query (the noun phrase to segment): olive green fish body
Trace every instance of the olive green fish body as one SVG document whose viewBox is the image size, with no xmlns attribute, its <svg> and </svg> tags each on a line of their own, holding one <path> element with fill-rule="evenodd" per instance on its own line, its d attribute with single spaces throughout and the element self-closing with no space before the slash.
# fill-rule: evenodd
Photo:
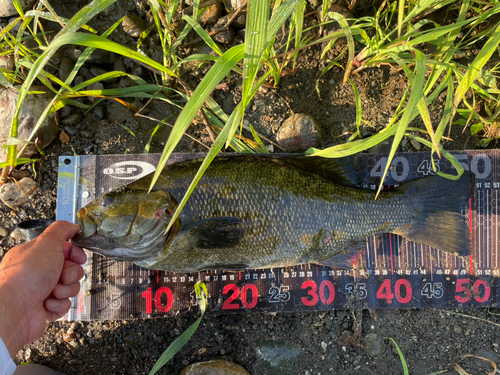
<svg viewBox="0 0 500 375">
<path fill-rule="evenodd" d="M 437 177 L 426 178 L 412 182 L 392 191 L 383 191 L 375 201 L 373 192 L 335 183 L 279 158 L 238 156 L 216 158 L 201 179 L 182 211 L 178 220 L 161 245 L 156 244 L 154 250 L 129 258 L 123 256 L 124 250 L 116 250 L 124 260 L 132 260 L 142 267 L 183 272 L 193 272 L 208 269 L 234 269 L 274 267 L 311 262 L 343 266 L 363 247 L 363 239 L 370 235 L 393 232 L 430 245 L 438 245 L 446 251 L 463 253 L 468 245 L 467 232 L 458 234 L 467 227 L 458 207 L 466 200 L 465 186 L 469 181 L 455 183 L 461 195 L 452 210 L 446 210 L 449 201 L 435 196 L 437 183 L 446 184 L 447 180 Z M 171 165 L 164 169 L 152 193 L 167 192 L 171 200 L 167 205 L 171 207 L 181 200 L 200 165 L 200 160 Z M 458 237 L 450 241 L 432 238 L 432 230 L 424 235 L 422 228 L 431 213 L 424 205 L 428 200 L 434 207 L 436 199 L 444 204 L 445 220 L 450 215 L 452 236 Z M 121 194 L 146 197 L 151 179 L 150 175 L 127 186 Z"/>
</svg>

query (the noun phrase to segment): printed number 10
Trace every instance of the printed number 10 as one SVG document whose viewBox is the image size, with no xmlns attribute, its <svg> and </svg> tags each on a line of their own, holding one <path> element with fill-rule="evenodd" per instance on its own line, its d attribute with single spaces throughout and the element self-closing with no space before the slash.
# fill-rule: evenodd
<svg viewBox="0 0 500 375">
<path fill-rule="evenodd" d="M 163 313 L 168 311 L 172 308 L 173 302 L 173 294 L 170 288 L 163 286 L 156 291 L 154 295 L 154 303 L 156 310 Z M 150 315 L 153 311 L 153 290 L 150 286 L 146 291 L 142 293 L 142 297 L 146 299 L 146 313 Z M 164 306 L 162 303 L 162 297 L 164 293 L 166 296 L 166 303 Z"/>
</svg>

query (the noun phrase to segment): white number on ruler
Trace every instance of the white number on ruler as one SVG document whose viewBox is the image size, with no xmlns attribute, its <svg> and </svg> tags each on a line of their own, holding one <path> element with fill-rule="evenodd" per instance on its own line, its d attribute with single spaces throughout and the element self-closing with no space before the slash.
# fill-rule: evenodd
<svg viewBox="0 0 500 375">
<path fill-rule="evenodd" d="M 358 283 L 352 284 L 354 283 L 350 283 L 346 284 L 345 288 L 348 294 L 353 295 L 354 295 L 359 299 L 365 299 L 367 296 L 366 284 L 364 283 Z"/>
<path fill-rule="evenodd" d="M 491 172 L 491 160 L 489 156 L 485 155 L 473 155 L 470 165 L 470 169 L 467 162 L 468 160 L 468 154 L 454 154 L 454 155 L 466 171 L 471 170 L 475 174 L 476 178 L 481 179 L 487 178 Z"/>
<path fill-rule="evenodd" d="M 269 289 L 270 299 L 269 297 L 269 302 L 272 303 L 286 302 L 290 300 L 290 297 L 289 286 L 280 286 L 279 288 L 274 286 Z"/>
<path fill-rule="evenodd" d="M 436 282 L 438 283 L 431 283 L 429 282 L 425 284 L 424 285 L 421 291 L 421 295 L 422 295 L 430 299 L 434 298 L 438 299 L 442 297 L 444 293 L 442 287 L 443 287 L 442 283 Z"/>
<path fill-rule="evenodd" d="M 389 172 L 392 178 L 396 181 L 401 181 L 405 180 L 408 176 L 409 172 L 409 162 L 405 157 L 399 156 L 394 158 L 391 164 L 392 167 Z M 383 156 L 375 165 L 370 172 L 370 177 L 382 177 L 387 164 L 388 158 Z M 402 167 L 399 174 L 397 167 Z"/>
<path fill-rule="evenodd" d="M 420 164 L 417 169 L 417 171 L 425 176 L 429 175 L 430 174 L 435 174 L 432 164 L 430 161 L 431 160 L 423 160 Z M 439 164 L 435 164 L 437 172 L 441 171 L 440 170 L 440 168 Z"/>
</svg>

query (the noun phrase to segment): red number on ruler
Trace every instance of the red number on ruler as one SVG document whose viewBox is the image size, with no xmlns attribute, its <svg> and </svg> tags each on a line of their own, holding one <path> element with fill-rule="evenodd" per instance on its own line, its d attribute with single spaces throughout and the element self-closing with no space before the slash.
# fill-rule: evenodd
<svg viewBox="0 0 500 375">
<path fill-rule="evenodd" d="M 382 284 L 378 290 L 376 294 L 377 299 L 386 299 L 387 304 L 392 304 L 392 303 L 394 296 L 391 289 L 390 279 L 385 279 Z"/>
<path fill-rule="evenodd" d="M 146 298 L 146 314 L 151 314 L 152 312 L 152 289 L 150 286 L 146 291 L 142 293 L 142 297 L 145 298 Z"/>
<path fill-rule="evenodd" d="M 321 282 L 319 289 L 319 293 L 320 299 L 323 304 L 327 305 L 331 304 L 334 300 L 335 296 L 335 291 L 334 286 L 332 282 L 328 280 L 325 280 Z M 327 299 L 325 296 L 325 289 L 328 289 L 328 293 L 329 295 Z"/>
<path fill-rule="evenodd" d="M 313 306 L 318 302 L 317 285 L 315 281 L 309 280 L 303 282 L 301 289 L 306 289 L 311 288 L 307 291 L 308 295 L 307 297 L 301 297 L 301 300 L 304 305 L 309 306 Z M 311 297 L 310 299 L 308 298 Z"/>
<path fill-rule="evenodd" d="M 165 287 L 161 287 L 156 291 L 154 301 L 155 307 L 158 311 L 163 312 L 168 312 L 172 308 L 173 302 L 173 294 L 170 288 L 163 286 Z M 146 299 L 146 313 L 150 315 L 153 311 L 153 288 L 149 287 L 142 293 L 142 297 Z M 161 302 L 161 296 L 165 293 L 167 297 L 167 302 L 164 307 Z"/>
<path fill-rule="evenodd" d="M 229 294 L 230 291 L 234 292 L 229 297 L 223 304 L 222 310 L 223 309 L 239 309 L 240 305 L 237 303 L 232 303 L 239 295 L 239 288 L 234 284 L 228 284 L 224 286 L 223 291 L 223 295 Z"/>
<path fill-rule="evenodd" d="M 405 279 L 398 279 L 395 284 L 395 293 L 397 301 L 404 304 L 410 302 L 412 298 L 412 289 L 409 281 Z M 405 297 L 401 297 L 401 286 L 405 286 Z"/>
<path fill-rule="evenodd" d="M 244 285 L 241 291 L 241 300 L 244 307 L 250 309 L 256 306 L 258 299 L 258 292 L 257 287 L 253 284 L 247 284 L 245 285 Z M 248 293 L 250 290 L 251 298 L 251 302 L 248 302 Z"/>
<path fill-rule="evenodd" d="M 250 309 L 256 306 L 258 299 L 258 291 L 257 287 L 253 284 L 247 284 L 242 287 L 241 292 L 241 301 L 244 308 Z M 239 309 L 240 305 L 236 302 L 234 302 L 240 295 L 240 291 L 238 287 L 234 284 L 226 284 L 223 289 L 223 295 L 228 295 L 231 291 L 232 293 L 224 303 L 222 308 L 223 310 L 230 309 Z M 249 303 L 249 298 L 251 300 Z M 250 293 L 250 296 L 247 294 Z"/>
<path fill-rule="evenodd" d="M 412 298 L 412 289 L 411 285 L 409 281 L 405 279 L 398 279 L 395 284 L 395 295 L 392 291 L 392 287 L 391 284 L 390 279 L 385 279 L 378 290 L 376 296 L 379 299 L 385 299 L 388 304 L 391 304 L 394 298 L 395 297 L 398 302 L 404 304 L 410 302 Z M 405 290 L 405 297 L 402 296 L 402 286 Z"/>
<path fill-rule="evenodd" d="M 170 288 L 163 286 L 158 289 L 155 294 L 155 298 L 154 301 L 156 309 L 161 312 L 167 312 L 172 308 L 173 302 L 173 294 Z M 167 300 L 166 305 L 164 306 L 162 305 L 161 298 L 163 294 L 166 294 Z"/>
<path fill-rule="evenodd" d="M 480 303 L 484 303 L 490 298 L 491 288 L 486 281 L 482 280 L 476 280 L 473 285 L 471 291 L 469 279 L 457 279 L 456 286 L 456 293 L 460 295 L 455 295 L 455 299 L 460 303 L 465 303 L 469 301 L 471 296 L 472 295 L 475 300 Z M 484 293 L 483 296 L 479 295 L 481 285 L 484 289 Z"/>
</svg>

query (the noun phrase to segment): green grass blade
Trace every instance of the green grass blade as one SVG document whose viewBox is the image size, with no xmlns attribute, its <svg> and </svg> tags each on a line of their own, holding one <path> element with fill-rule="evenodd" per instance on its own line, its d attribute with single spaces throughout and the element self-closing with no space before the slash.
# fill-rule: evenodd
<svg viewBox="0 0 500 375">
<path fill-rule="evenodd" d="M 327 14 L 330 18 L 334 19 L 338 22 L 344 33 L 347 40 L 348 50 L 348 59 L 344 75 L 343 83 L 345 84 L 349 77 L 354 59 L 354 55 L 355 49 L 353 36 L 350 28 L 345 18 L 340 14 L 335 12 L 331 12 Z"/>
<path fill-rule="evenodd" d="M 349 78 L 350 79 L 348 79 L 352 86 L 355 98 L 356 108 L 356 122 L 357 132 L 360 138 L 361 138 L 360 128 L 362 117 L 362 107 L 360 95 L 354 82 Z"/>
<path fill-rule="evenodd" d="M 149 373 L 149 375 L 153 375 L 157 373 L 176 353 L 180 351 L 189 340 L 195 332 L 200 324 L 207 307 L 207 300 L 208 292 L 206 287 L 204 283 L 198 282 L 195 286 L 195 290 L 197 298 L 199 302 L 201 312 L 201 316 L 184 332 L 175 340 L 171 344 L 165 351 L 155 364 Z"/>
<path fill-rule="evenodd" d="M 401 36 L 402 28 L 403 24 L 404 12 L 405 4 L 405 0 L 399 0 L 398 3 L 399 3 L 398 10 L 398 24 L 397 22 L 398 38 L 402 37 Z"/>
<path fill-rule="evenodd" d="M 422 94 L 425 81 L 426 66 L 425 65 L 426 59 L 423 53 L 414 49 L 416 61 L 416 75 L 413 80 L 410 80 L 412 87 L 410 96 L 407 105 L 397 128 L 389 155 L 388 160 L 377 191 L 376 196 L 377 197 L 381 190 L 387 173 L 398 146 L 404 135 L 407 127 L 412 118 L 412 111 L 416 108 Z"/>
<path fill-rule="evenodd" d="M 239 124 L 241 117 L 241 101 L 231 114 L 231 115 L 226 124 L 215 140 L 213 145 L 208 153 L 194 178 L 174 213 L 165 232 L 166 234 L 170 228 L 178 217 L 183 208 L 194 189 L 211 162 L 217 155 L 224 145 L 227 139 L 230 134 L 233 123 Z M 161 171 L 160 166 L 156 169 Z"/>
<path fill-rule="evenodd" d="M 409 373 L 407 365 L 403 354 L 394 339 L 388 337 L 388 338 L 385 339 L 389 339 L 394 345 L 395 346 L 400 358 L 403 368 L 403 374 L 405 375 L 409 375 Z"/>
<path fill-rule="evenodd" d="M 48 47 L 42 55 L 37 60 L 25 80 L 19 92 L 18 103 L 13 118 L 10 134 L 11 137 L 17 137 L 18 127 L 18 117 L 23 102 L 31 85 L 42 69 L 56 51 L 59 46 L 55 47 Z M 66 25 L 59 33 L 54 40 L 54 42 L 66 36 L 74 33 L 83 25 L 103 10 L 115 2 L 117 0 L 95 0 L 90 4 L 81 9 Z M 11 167 L 16 165 L 17 151 L 17 145 L 7 147 L 7 161 Z"/>
<path fill-rule="evenodd" d="M 218 46 L 209 35 L 201 26 L 201 25 L 190 17 L 186 15 L 182 17 L 182 18 L 191 25 L 191 26 L 205 42 L 209 47 L 219 55 L 221 56 L 223 54 Z"/>
<path fill-rule="evenodd" d="M 458 86 L 454 96 L 453 107 L 453 116 L 456 112 L 458 106 L 473 83 L 480 71 L 496 50 L 500 42 L 500 23 L 493 32 L 491 37 L 490 37 L 474 60 L 470 65 L 462 80 Z"/>
<path fill-rule="evenodd" d="M 150 188 L 154 186 L 158 177 L 175 147 L 206 99 L 218 84 L 234 66 L 238 62 L 244 57 L 244 45 L 238 45 L 230 49 L 220 57 L 220 58 L 209 71 L 194 91 L 192 96 L 177 119 L 173 129 L 166 144 L 159 162 L 157 170 L 155 172 Z"/>
</svg>

